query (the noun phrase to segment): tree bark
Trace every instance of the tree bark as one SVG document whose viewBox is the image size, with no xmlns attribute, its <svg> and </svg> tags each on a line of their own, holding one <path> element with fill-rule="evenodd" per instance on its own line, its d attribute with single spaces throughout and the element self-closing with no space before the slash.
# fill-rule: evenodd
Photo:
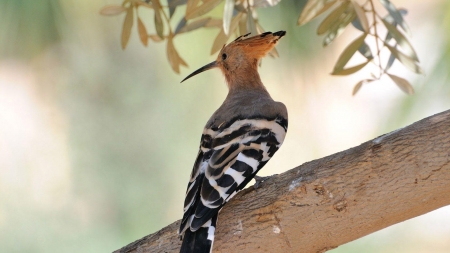
<svg viewBox="0 0 450 253">
<path fill-rule="evenodd" d="M 220 212 L 213 252 L 323 252 L 389 226 L 426 213 L 450 204 L 450 110 L 424 119 L 404 128 L 389 133 L 350 149 L 316 160 L 309 162 L 263 182 L 258 189 L 250 187 L 237 194 Z M 179 220 L 170 225 L 114 252 L 178 252 L 181 243 L 177 236 Z"/>
</svg>

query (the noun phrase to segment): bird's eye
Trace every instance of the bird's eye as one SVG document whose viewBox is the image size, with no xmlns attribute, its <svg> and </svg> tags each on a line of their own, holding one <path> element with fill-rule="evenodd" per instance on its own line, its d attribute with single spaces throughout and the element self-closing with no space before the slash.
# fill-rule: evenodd
<svg viewBox="0 0 450 253">
<path fill-rule="evenodd" d="M 222 55 L 222 60 L 226 60 L 227 59 L 227 55 L 228 54 L 224 53 Z"/>
</svg>

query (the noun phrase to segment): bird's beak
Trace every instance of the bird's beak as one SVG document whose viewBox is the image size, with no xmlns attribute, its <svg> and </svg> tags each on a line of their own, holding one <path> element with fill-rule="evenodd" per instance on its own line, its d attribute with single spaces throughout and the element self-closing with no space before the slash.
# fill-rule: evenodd
<svg viewBox="0 0 450 253">
<path fill-rule="evenodd" d="M 181 83 L 190 78 L 198 74 L 213 68 L 217 67 L 218 65 L 216 61 L 214 61 L 198 69 L 189 75 L 181 81 Z"/>
</svg>

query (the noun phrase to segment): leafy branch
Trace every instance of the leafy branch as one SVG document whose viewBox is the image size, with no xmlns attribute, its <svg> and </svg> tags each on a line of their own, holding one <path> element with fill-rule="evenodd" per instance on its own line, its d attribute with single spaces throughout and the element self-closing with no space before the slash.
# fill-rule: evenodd
<svg viewBox="0 0 450 253">
<path fill-rule="evenodd" d="M 362 33 L 342 51 L 333 69 L 331 75 L 349 75 L 359 71 L 370 63 L 376 65 L 379 73 L 371 73 L 372 77 L 359 81 L 353 89 L 353 95 L 358 92 L 362 85 L 379 80 L 383 75 L 387 75 L 401 90 L 408 94 L 413 94 L 414 90 L 410 83 L 404 79 L 388 72 L 396 60 L 412 71 L 419 74 L 423 74 L 416 52 L 404 34 L 410 34 L 410 29 L 402 17 L 408 13 L 403 9 L 398 9 L 388 0 L 378 0 L 388 13 L 383 17 L 379 14 L 379 10 L 375 7 L 374 0 L 365 0 L 362 4 L 355 0 L 309 0 L 302 11 L 298 20 L 298 25 L 306 24 L 323 13 L 330 11 L 317 28 L 317 35 L 324 35 L 323 46 L 329 46 L 350 24 Z M 114 5 L 106 6 L 100 10 L 100 14 L 111 16 L 126 13 L 123 25 L 121 39 L 122 48 L 125 49 L 129 40 L 134 19 L 134 15 L 136 12 L 138 34 L 143 45 L 147 47 L 149 38 L 155 42 L 167 41 L 167 57 L 173 70 L 179 74 L 180 65 L 187 67 L 187 63 L 182 59 L 175 47 L 173 41 L 179 35 L 202 28 L 216 28 L 220 29 L 212 45 L 211 54 L 217 53 L 230 38 L 233 33 L 237 36 L 248 33 L 257 34 L 265 32 L 259 23 L 257 9 L 263 7 L 272 7 L 278 4 L 281 0 L 167 0 L 167 5 L 163 6 L 159 0 L 123 0 L 122 5 Z M 149 34 L 146 27 L 138 15 L 139 7 L 154 10 L 154 34 Z M 184 16 L 173 29 L 170 23 L 176 10 L 181 6 L 185 6 Z M 362 63 L 349 67 L 347 65 L 357 51 L 366 59 Z M 224 1 L 222 20 L 206 15 L 218 7 Z M 389 50 L 390 56 L 386 62 L 381 59 L 381 50 Z M 380 36 L 380 30 L 381 25 L 386 29 L 386 36 Z M 369 46 L 371 41 L 375 43 L 375 49 Z M 270 54 L 274 56 L 278 56 L 274 49 Z M 371 53 L 375 50 L 376 54 Z"/>
</svg>

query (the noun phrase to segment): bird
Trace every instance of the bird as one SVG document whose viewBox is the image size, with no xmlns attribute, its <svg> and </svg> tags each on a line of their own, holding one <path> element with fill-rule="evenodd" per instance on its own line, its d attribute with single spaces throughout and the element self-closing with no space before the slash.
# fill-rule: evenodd
<svg viewBox="0 0 450 253">
<path fill-rule="evenodd" d="M 214 61 L 198 69 L 186 77 L 181 83 L 198 74 L 210 69 L 219 68 L 225 77 L 228 88 L 228 94 L 222 104 L 208 120 L 201 136 L 200 147 L 191 173 L 186 192 L 184 204 L 184 212 L 178 233 L 182 242 L 180 253 L 208 253 L 212 252 L 214 237 L 219 211 L 232 197 L 249 183 L 280 147 L 285 139 L 288 123 L 287 107 L 283 103 L 274 101 L 261 81 L 258 71 L 258 66 L 262 58 L 273 49 L 278 42 L 287 32 L 279 31 L 277 32 L 265 32 L 255 36 L 243 35 L 223 47 Z"/>
</svg>

